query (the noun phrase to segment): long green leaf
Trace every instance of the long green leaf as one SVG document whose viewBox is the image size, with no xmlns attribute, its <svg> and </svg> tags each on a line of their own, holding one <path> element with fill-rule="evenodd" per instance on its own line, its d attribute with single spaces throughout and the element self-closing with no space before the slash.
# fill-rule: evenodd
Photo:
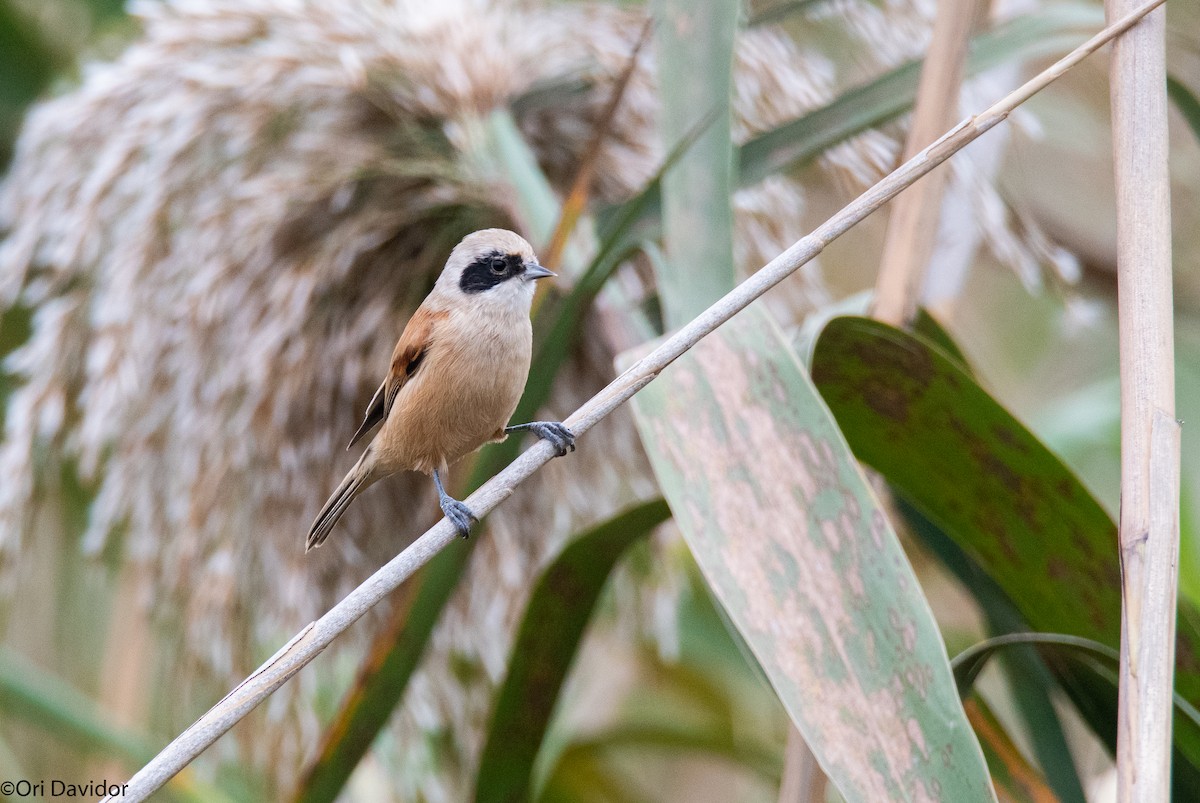
<svg viewBox="0 0 1200 803">
<path fill-rule="evenodd" d="M 1120 656 L 1114 648 L 1093 640 L 1067 634 L 1020 632 L 989 638 L 977 643 L 957 654 L 951 661 L 960 694 L 965 697 L 970 694 L 976 680 L 991 659 L 1006 649 L 1032 645 L 1064 648 L 1068 652 L 1077 650 L 1116 662 Z"/>
<path fill-rule="evenodd" d="M 559 202 L 548 180 L 538 165 L 534 153 L 525 140 L 508 109 L 496 109 L 484 117 L 465 121 L 464 125 L 471 128 L 466 138 L 471 145 L 469 156 L 486 179 L 500 186 L 509 185 L 524 228 L 536 242 L 544 243 L 549 240 L 559 213 Z"/>
<path fill-rule="evenodd" d="M 526 800 L 530 797 L 533 765 L 560 691 L 596 603 L 615 564 L 631 544 L 644 537 L 671 515 L 665 501 L 658 499 L 634 507 L 578 536 L 556 557 L 535 586 L 511 653 L 506 679 L 500 690 L 477 776 L 475 800 L 481 802 Z"/>
<path fill-rule="evenodd" d="M 7 719 L 23 719 L 33 722 L 80 748 L 118 756 L 134 764 L 143 764 L 156 754 L 149 739 L 132 735 L 107 724 L 99 714 L 94 703 L 83 693 L 48 674 L 11 651 L 0 649 L 0 710 L 4 711 Z"/>
<path fill-rule="evenodd" d="M 6 166 L 11 154 L 11 148 L 25 109 L 48 84 L 56 69 L 62 66 L 62 59 L 40 33 L 37 22 L 10 0 L 0 0 L 0 172 Z"/>
<path fill-rule="evenodd" d="M 85 752 L 117 757 L 134 766 L 144 764 L 156 755 L 157 749 L 149 738 L 110 725 L 94 703 L 82 692 L 8 649 L 0 648 L 0 711 L 6 721 L 23 721 L 41 728 L 63 742 Z M 189 772 L 174 779 L 166 791 L 171 799 L 203 801 L 222 801 L 230 799 L 215 788 L 197 785 Z"/>
<path fill-rule="evenodd" d="M 766 746 L 732 740 L 723 735 L 690 728 L 660 724 L 655 726 L 624 725 L 611 728 L 587 739 L 574 742 L 564 754 L 564 760 L 569 761 L 572 753 L 588 751 L 607 751 L 625 749 L 660 751 L 665 755 L 692 751 L 706 753 L 716 757 L 730 759 L 772 780 L 778 779 L 780 770 L 778 753 L 770 750 Z"/>
<path fill-rule="evenodd" d="M 678 328 L 730 290 L 734 286 L 732 193 L 735 185 L 732 133 L 732 72 L 734 40 L 740 8 L 739 0 L 655 0 L 653 6 L 658 24 L 656 28 L 662 137 L 669 148 L 682 138 L 707 114 L 714 114 L 714 121 L 677 165 L 667 172 L 663 180 L 665 261 L 661 261 L 657 282 L 667 328 Z"/>
<path fill-rule="evenodd" d="M 1105 659 L 1114 667 L 1120 662 L 1118 650 L 1100 642 L 1067 634 L 1023 632 L 986 639 L 957 654 L 951 662 L 962 695 L 969 693 L 971 686 L 990 659 L 1002 651 L 1023 646 L 1031 645 L 1072 656 L 1078 653 Z M 1173 702 L 1176 712 L 1200 727 L 1200 711 L 1177 693 L 1173 694 Z"/>
<path fill-rule="evenodd" d="M 793 15 L 801 13 L 829 1 L 827 0 L 780 0 L 759 11 L 749 18 L 746 23 L 747 27 L 752 27 L 775 24 L 783 21 Z"/>
<path fill-rule="evenodd" d="M 740 150 L 740 179 L 743 185 L 756 183 L 769 175 L 790 170 L 816 157 L 832 146 L 868 129 L 884 124 L 908 110 L 914 99 L 922 61 L 916 60 L 889 71 L 862 86 L 847 91 L 828 104 L 745 143 Z M 973 38 L 966 68 L 967 75 L 974 75 L 999 65 L 1041 58 L 1065 51 L 1078 43 L 1080 29 L 1103 25 L 1103 10 L 1082 6 L 1053 7 L 1038 13 L 1020 17 Z"/>
<path fill-rule="evenodd" d="M 1168 76 L 1167 81 L 1168 95 L 1170 99 L 1187 122 L 1196 138 L 1200 140 L 1200 100 L 1181 82 L 1172 76 Z"/>
<path fill-rule="evenodd" d="M 967 694 L 969 686 L 991 658 L 1002 652 L 1024 649 L 1033 645 L 1050 656 L 1069 685 L 1068 692 L 1074 699 L 1083 699 L 1089 704 L 1081 707 L 1085 718 L 1111 750 L 1115 749 L 1118 684 L 1117 665 L 1120 657 L 1116 649 L 1096 641 L 1068 635 L 1024 632 L 988 639 L 965 650 L 952 661 L 961 690 Z M 1200 773 L 1176 747 L 1173 766 L 1172 798 L 1177 801 L 1194 801 L 1200 793 Z M 1200 712 L 1177 692 L 1173 694 L 1176 728 L 1183 722 L 1193 727 L 1200 726 Z"/>
<path fill-rule="evenodd" d="M 1065 803 L 1083 803 L 1086 798 L 1064 730 L 1052 699 L 1058 679 L 1035 650 L 1028 646 L 1019 646 L 1011 649 L 1001 660 L 1002 669 L 1008 677 L 1017 712 L 1024 721 L 1036 758 L 1059 800 Z M 1029 629 L 1028 625 L 1007 596 L 960 547 L 898 495 L 895 505 L 914 534 L 939 558 L 976 600 L 985 618 L 988 632 L 996 636 Z M 942 337 L 949 339 L 949 335 L 938 327 Z M 955 345 L 953 352 L 960 355 Z"/>
<path fill-rule="evenodd" d="M 827 774 L 848 801 L 871 801 L 936 796 L 946 800 L 994 800 L 984 760 L 959 701 L 939 633 L 912 569 L 848 448 L 795 354 L 760 308 L 737 317 L 674 364 L 634 400 L 636 421 L 656 475 L 696 560 Z"/>
<path fill-rule="evenodd" d="M 925 340 L 861 317 L 832 320 L 818 340 L 812 364 L 813 378 L 859 458 L 881 473 L 903 497 L 956 543 L 998 584 L 1034 630 L 1083 636 L 1115 647 L 1120 642 L 1120 578 L 1115 524 L 1069 469 L 943 352 Z M 1178 627 L 1176 688 L 1190 704 L 1200 700 L 1200 669 L 1196 649 L 1200 642 L 1190 605 L 1181 603 Z M 1185 722 L 1176 728 L 1176 744 L 1200 767 L 1200 730 Z"/>
</svg>

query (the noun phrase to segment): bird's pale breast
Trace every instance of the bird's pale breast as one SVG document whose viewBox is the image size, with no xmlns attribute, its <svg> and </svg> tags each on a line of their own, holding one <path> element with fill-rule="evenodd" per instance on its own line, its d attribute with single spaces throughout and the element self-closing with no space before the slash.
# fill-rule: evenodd
<svg viewBox="0 0 1200 803">
<path fill-rule="evenodd" d="M 401 389 L 383 427 L 388 435 L 376 438 L 378 465 L 386 471 L 417 470 L 427 473 L 450 464 L 492 440 L 499 439 L 520 398 L 528 376 L 532 347 L 532 332 L 527 314 L 514 319 L 513 315 L 461 315 L 454 312 L 437 325 L 418 370 Z"/>
</svg>

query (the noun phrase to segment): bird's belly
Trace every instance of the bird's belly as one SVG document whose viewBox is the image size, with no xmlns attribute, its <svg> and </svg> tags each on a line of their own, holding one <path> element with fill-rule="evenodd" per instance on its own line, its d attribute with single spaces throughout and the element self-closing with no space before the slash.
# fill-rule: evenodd
<svg viewBox="0 0 1200 803">
<path fill-rule="evenodd" d="M 506 360 L 487 359 L 492 355 L 464 350 L 443 352 L 424 366 L 401 391 L 383 428 L 393 430 L 388 437 L 377 439 L 389 445 L 378 457 L 393 470 L 410 469 L 427 473 L 452 463 L 490 441 L 501 438 L 523 391 L 529 368 L 528 352 L 518 348 L 515 361 L 511 350 Z"/>
</svg>

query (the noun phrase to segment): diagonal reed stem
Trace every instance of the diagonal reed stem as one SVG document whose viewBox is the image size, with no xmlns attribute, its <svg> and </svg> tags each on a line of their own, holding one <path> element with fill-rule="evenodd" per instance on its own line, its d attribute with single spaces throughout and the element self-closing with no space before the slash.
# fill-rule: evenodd
<svg viewBox="0 0 1200 803">
<path fill-rule="evenodd" d="M 1109 41 L 1122 33 L 1166 0 L 1151 0 L 1102 30 L 1085 43 L 980 114 L 964 120 L 755 273 L 616 378 L 563 422 L 581 436 L 652 381 L 659 373 L 698 342 L 823 251 L 828 244 L 873 213 L 907 187 L 1002 121 L 1017 107 Z M 284 647 L 166 747 L 125 785 L 124 793 L 104 800 L 139 801 L 146 799 L 325 649 L 332 641 L 439 552 L 458 539 L 453 526 L 444 518 L 317 620 L 305 627 Z M 554 448 L 541 440 L 465 500 L 479 516 L 487 514 L 511 494 L 513 489 L 553 458 Z"/>
</svg>

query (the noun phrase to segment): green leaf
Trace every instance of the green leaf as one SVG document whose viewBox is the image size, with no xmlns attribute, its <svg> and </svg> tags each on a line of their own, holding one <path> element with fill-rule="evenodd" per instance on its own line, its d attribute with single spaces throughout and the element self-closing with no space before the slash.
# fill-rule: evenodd
<svg viewBox="0 0 1200 803">
<path fill-rule="evenodd" d="M 923 60 L 915 60 L 885 73 L 872 81 L 843 93 L 830 103 L 745 143 L 740 150 L 740 176 L 742 185 L 753 184 L 772 174 L 789 171 L 819 155 L 832 146 L 866 130 L 882 125 L 907 111 L 912 106 Z M 1080 6 L 1064 6 L 1017 18 L 973 38 L 966 68 L 967 75 L 972 76 L 998 65 L 1047 57 L 1067 50 L 1079 43 L 1079 29 L 1103 24 L 1103 10 Z"/>
<path fill-rule="evenodd" d="M 1200 600 L 1200 556 L 1198 548 L 1200 544 L 1200 518 L 1197 514 L 1197 500 L 1190 488 L 1190 483 L 1181 483 L 1180 522 L 1181 539 L 1179 561 L 1179 586 L 1180 594 L 1194 605 Z"/>
<path fill-rule="evenodd" d="M 0 172 L 5 167 L 11 154 L 12 143 L 15 138 L 26 107 L 45 89 L 62 60 L 42 35 L 35 20 L 29 17 L 10 0 L 0 0 Z"/>
<path fill-rule="evenodd" d="M 759 11 L 749 18 L 746 23 L 747 27 L 775 24 L 783 21 L 793 15 L 801 13 L 813 7 L 828 2 L 828 0 L 780 0 Z"/>
<path fill-rule="evenodd" d="M 1120 627 L 1120 575 L 1115 524 L 1069 469 L 941 350 L 920 338 L 863 318 L 839 318 L 831 322 L 818 340 L 812 364 L 813 378 L 858 457 L 883 475 L 902 496 L 965 551 L 1003 591 L 1034 630 L 1070 634 L 1117 646 Z M 1200 698 L 1200 667 L 1195 649 L 1200 642 L 1191 606 L 1182 602 L 1178 619 L 1176 689 L 1192 705 Z M 1176 742 L 1193 763 L 1200 764 L 1200 730 L 1185 722 L 1176 728 Z"/>
<path fill-rule="evenodd" d="M 698 752 L 733 761 L 751 769 L 767 778 L 777 779 L 780 772 L 778 753 L 770 750 L 765 746 L 729 738 L 727 734 L 663 723 L 653 725 L 621 725 L 610 728 L 592 737 L 574 742 L 564 753 L 563 760 L 569 763 L 572 754 L 587 751 L 608 751 L 619 749 L 660 752 L 665 756 L 682 752 Z"/>
<path fill-rule="evenodd" d="M 827 774 L 847 800 L 880 800 L 937 795 L 946 800 L 994 800 L 982 754 L 963 713 L 936 624 L 898 541 L 838 430 L 785 338 L 758 307 L 730 321 L 665 371 L 633 400 L 638 428 L 659 482 L 697 562 Z"/>
<path fill-rule="evenodd" d="M 1100 719 L 1100 727 L 1092 726 L 1111 749 L 1115 749 L 1119 652 L 1109 646 L 1092 640 L 1061 634 L 1022 632 L 984 640 L 963 651 L 952 661 L 962 694 L 968 694 L 970 685 L 989 660 L 1002 651 L 1009 651 L 1034 645 L 1059 665 L 1059 673 L 1070 681 L 1072 698 L 1082 697 L 1093 704 L 1083 709 L 1087 720 Z M 1196 800 L 1200 773 L 1179 751 L 1177 745 L 1174 758 L 1173 799 L 1183 801 Z M 1173 696 L 1176 729 L 1184 721 L 1191 726 L 1200 727 L 1200 712 L 1176 692 Z"/>
<path fill-rule="evenodd" d="M 1093 640 L 1065 634 L 1051 633 L 1022 632 L 986 639 L 957 654 L 951 663 L 962 696 L 969 694 L 974 681 L 990 659 L 1002 650 L 1025 645 L 1035 645 L 1040 649 L 1059 648 L 1049 651 L 1069 655 L 1083 654 L 1104 659 L 1115 668 L 1119 663 L 1119 652 L 1110 646 Z M 1180 695 L 1173 693 L 1173 704 L 1176 712 L 1200 727 L 1200 712 Z"/>
<path fill-rule="evenodd" d="M 989 638 L 975 644 L 955 656 L 951 662 L 960 695 L 966 697 L 971 693 L 975 681 L 990 659 L 1004 649 L 1024 645 L 1051 646 L 1086 652 L 1115 662 L 1119 661 L 1119 653 L 1112 647 L 1090 639 L 1064 634 L 1050 633 L 1020 632 Z"/>
<path fill-rule="evenodd" d="M 634 507 L 574 538 L 545 570 L 534 588 L 511 653 L 506 679 L 499 692 L 476 780 L 475 801 L 522 801 L 530 798 L 533 766 L 558 696 L 597 601 L 615 564 L 631 544 L 647 535 L 671 515 L 665 501 L 658 499 Z"/>
<path fill-rule="evenodd" d="M 501 108 L 493 111 L 481 119 L 468 119 L 463 123 L 472 160 L 485 177 L 500 186 L 509 185 L 524 228 L 536 242 L 543 243 L 548 242 L 560 213 L 559 202 L 548 180 L 538 165 L 534 153 L 522 135 L 509 109 Z"/>
<path fill-rule="evenodd" d="M 1200 102 L 1192 92 L 1181 82 L 1172 76 L 1167 76 L 1167 83 L 1168 96 L 1189 125 L 1197 139 L 1200 139 Z"/>
<path fill-rule="evenodd" d="M 93 701 L 82 692 L 10 650 L 0 647 L 0 709 L 6 722 L 23 721 L 33 724 L 49 733 L 62 742 L 89 753 L 118 757 L 133 766 L 143 765 L 156 755 L 157 749 L 148 737 L 114 727 L 107 722 Z M 170 799 L 201 801 L 224 801 L 230 799 L 216 788 L 198 785 L 190 772 L 185 772 L 171 782 L 167 790 Z"/>
<path fill-rule="evenodd" d="M 919 308 L 913 323 L 913 331 L 938 347 L 957 363 L 967 374 L 973 374 L 966 357 L 952 337 L 939 321 L 924 308 Z"/>
<path fill-rule="evenodd" d="M 1008 678 L 1017 713 L 1023 721 L 1036 758 L 1059 800 L 1065 803 L 1084 803 L 1086 797 L 1060 720 L 1052 698 L 1059 679 L 1031 646 L 1015 646 L 1001 660 L 1002 669 Z M 988 632 L 995 635 L 1028 630 L 1028 625 L 1007 596 L 960 547 L 898 495 L 894 494 L 897 509 L 908 524 L 910 531 L 928 547 L 959 580 L 975 599 L 984 615 Z"/>
<path fill-rule="evenodd" d="M 666 259 L 656 279 L 667 328 L 681 327 L 734 286 L 732 193 L 735 186 L 732 133 L 732 80 L 733 46 L 740 6 L 739 0 L 655 0 L 653 6 L 657 21 L 658 66 L 661 113 L 660 128 L 667 147 L 685 137 L 707 113 L 715 118 L 684 157 L 663 178 L 663 213 Z"/>
<path fill-rule="evenodd" d="M 83 693 L 63 682 L 9 650 L 0 648 L 0 710 L 5 711 L 5 719 L 23 719 L 33 722 L 82 749 L 118 756 L 134 764 L 144 764 L 157 754 L 149 739 L 132 735 L 107 724 L 99 714 L 94 703 Z"/>
</svg>

